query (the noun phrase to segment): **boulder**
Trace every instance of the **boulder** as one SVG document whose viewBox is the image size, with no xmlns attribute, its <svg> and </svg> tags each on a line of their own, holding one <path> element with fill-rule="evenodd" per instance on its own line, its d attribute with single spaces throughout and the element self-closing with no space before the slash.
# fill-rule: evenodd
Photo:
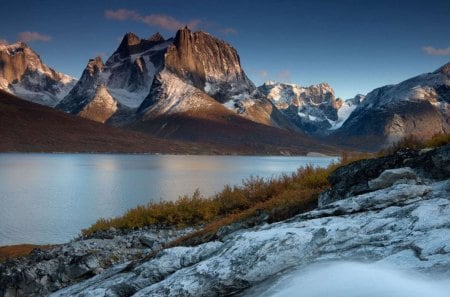
<svg viewBox="0 0 450 297">
<path fill-rule="evenodd" d="M 401 168 L 385 170 L 380 176 L 375 179 L 368 181 L 368 185 L 370 190 L 376 190 L 388 187 L 394 185 L 392 184 L 400 183 L 416 182 L 420 181 L 420 180 L 412 169 L 408 167 L 403 167 L 405 168 Z"/>
</svg>

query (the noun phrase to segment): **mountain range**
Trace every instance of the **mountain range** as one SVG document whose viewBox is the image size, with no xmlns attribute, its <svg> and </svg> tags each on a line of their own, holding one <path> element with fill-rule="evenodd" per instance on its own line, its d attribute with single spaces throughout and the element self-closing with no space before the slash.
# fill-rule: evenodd
<svg viewBox="0 0 450 297">
<path fill-rule="evenodd" d="M 438 133 L 450 133 L 450 62 L 433 72 L 420 75 L 395 85 L 384 86 L 364 95 L 345 100 L 336 96 L 331 86 L 326 83 L 305 87 L 277 82 L 267 82 L 258 87 L 248 78 L 241 65 L 238 53 L 231 45 L 205 32 L 193 32 L 186 27 L 177 31 L 174 37 L 165 39 L 159 32 L 148 38 L 141 38 L 133 33 L 127 33 L 116 50 L 105 62 L 99 57 L 89 60 L 79 80 L 58 72 L 45 65 L 40 58 L 30 47 L 23 43 L 0 45 L 0 88 L 21 98 L 90 120 L 117 127 L 124 131 L 133 131 L 159 138 L 223 147 L 265 148 L 269 151 L 299 148 L 303 151 L 331 152 L 334 146 L 373 150 L 388 145 L 410 134 L 423 139 Z"/>
</svg>

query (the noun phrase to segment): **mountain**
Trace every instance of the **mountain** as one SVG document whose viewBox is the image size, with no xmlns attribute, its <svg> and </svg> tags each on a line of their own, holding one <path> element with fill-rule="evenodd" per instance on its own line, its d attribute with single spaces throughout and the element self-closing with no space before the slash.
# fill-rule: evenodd
<svg viewBox="0 0 450 297">
<path fill-rule="evenodd" d="M 4 90 L 33 102 L 49 106 L 55 106 L 72 88 L 76 81 L 74 78 L 56 71 L 44 64 L 39 56 L 28 46 L 24 43 L 18 42 L 10 45 L 4 44 L 0 44 L 0 89 Z"/>
<path fill-rule="evenodd" d="M 100 122 L 148 133 L 160 137 L 220 145 L 233 148 L 252 147 L 256 150 L 283 152 L 301 151 L 306 152 L 311 150 L 327 152 L 335 151 L 320 144 L 307 136 L 268 100 L 258 90 L 243 71 L 237 51 L 230 45 L 204 32 L 193 32 L 185 27 L 177 32 L 175 37 L 166 40 L 158 33 L 147 39 L 142 39 L 132 33 L 126 34 L 118 48 L 105 63 L 99 58 L 90 60 L 80 79 L 72 90 L 57 106 L 61 110 Z"/>
<path fill-rule="evenodd" d="M 272 103 L 261 95 L 242 69 L 237 51 L 230 45 L 204 32 L 193 32 L 186 27 L 177 31 L 175 37 L 166 40 L 158 33 L 147 39 L 142 39 L 133 33 L 127 33 L 117 49 L 105 63 L 98 57 L 89 61 L 79 81 L 71 91 L 57 106 L 61 110 L 102 122 L 107 122 L 114 125 L 127 125 L 139 118 L 150 119 L 148 113 L 143 117 L 142 112 L 158 100 L 158 104 L 152 110 L 152 116 L 163 116 L 173 102 L 168 98 L 160 97 L 165 93 L 158 90 L 162 85 L 168 85 L 163 79 L 177 77 L 185 84 L 195 88 L 233 112 L 256 122 L 271 126 L 294 130 L 298 129 L 287 118 L 274 107 Z M 197 105 L 203 105 L 202 98 L 197 103 L 190 99 L 192 106 L 184 104 L 184 111 L 191 109 L 194 113 Z"/>
<path fill-rule="evenodd" d="M 414 77 L 397 84 L 384 86 L 371 91 L 352 113 L 343 126 L 332 136 L 338 143 L 374 149 L 391 144 L 405 137 L 411 135 L 420 139 L 426 139 L 437 133 L 450 133 L 450 62 L 435 71 Z"/>
<path fill-rule="evenodd" d="M 266 82 L 257 89 L 292 121 L 298 127 L 309 134 L 316 136 L 322 136 L 330 134 L 332 131 L 338 129 L 345 121 L 361 99 L 361 95 L 349 100 L 344 100 L 336 97 L 333 89 L 326 83 L 304 87 L 293 84 L 288 84 L 276 82 Z"/>
</svg>

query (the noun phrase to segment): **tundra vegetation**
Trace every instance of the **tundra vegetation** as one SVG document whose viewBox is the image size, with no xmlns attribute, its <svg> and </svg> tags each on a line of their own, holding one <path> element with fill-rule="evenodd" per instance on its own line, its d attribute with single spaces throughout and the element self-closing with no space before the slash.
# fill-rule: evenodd
<svg viewBox="0 0 450 297">
<path fill-rule="evenodd" d="M 408 137 L 375 154 L 362 153 L 354 154 L 343 153 L 338 162 L 334 162 L 325 168 L 314 167 L 310 165 L 299 168 L 296 172 L 266 179 L 254 176 L 244 180 L 240 186 L 227 185 L 218 193 L 210 197 L 204 197 L 197 189 L 191 196 L 185 195 L 174 201 L 164 201 L 157 203 L 151 203 L 128 210 L 123 216 L 108 219 L 102 218 L 90 227 L 81 231 L 83 236 L 89 236 L 97 232 L 107 230 L 112 227 L 118 229 L 132 229 L 151 225 L 155 226 L 174 227 L 201 226 L 199 230 L 170 245 L 199 243 L 213 239 L 217 235 L 217 231 L 222 227 L 254 218 L 263 217 L 266 222 L 273 222 L 283 220 L 316 207 L 319 194 L 330 186 L 328 182 L 328 175 L 338 168 L 357 160 L 387 155 L 404 148 L 417 149 L 431 148 L 440 146 L 450 142 L 450 134 L 439 134 L 426 141 L 421 141 L 413 137 Z"/>
</svg>

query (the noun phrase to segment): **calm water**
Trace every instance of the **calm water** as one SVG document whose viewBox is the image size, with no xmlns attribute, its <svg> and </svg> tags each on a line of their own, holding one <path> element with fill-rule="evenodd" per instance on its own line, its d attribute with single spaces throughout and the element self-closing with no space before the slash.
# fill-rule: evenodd
<svg viewBox="0 0 450 297">
<path fill-rule="evenodd" d="M 110 217 L 123 214 L 125 210 L 151 201 L 172 200 L 183 194 L 191 194 L 198 187 L 202 194 L 209 195 L 221 190 L 225 184 L 239 184 L 243 179 L 252 176 L 270 177 L 294 171 L 302 165 L 311 164 L 324 167 L 331 162 L 333 158 L 309 157 L 292 157 L 204 156 L 134 155 L 44 154 L 0 154 L 0 245 L 23 243 L 58 243 L 65 242 L 75 237 L 81 229 L 89 226 L 100 217 Z"/>
</svg>

